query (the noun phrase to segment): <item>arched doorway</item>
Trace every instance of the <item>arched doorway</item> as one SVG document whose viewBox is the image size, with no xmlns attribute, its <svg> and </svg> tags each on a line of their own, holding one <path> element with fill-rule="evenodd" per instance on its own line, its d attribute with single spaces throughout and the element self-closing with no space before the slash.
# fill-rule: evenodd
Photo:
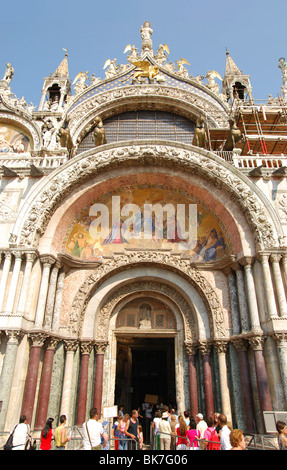
<svg viewBox="0 0 287 470">
<path fill-rule="evenodd" d="M 169 405 L 175 405 L 176 401 L 175 378 L 175 353 L 176 319 L 170 307 L 164 301 L 148 296 L 136 298 L 127 303 L 120 311 L 117 316 L 115 333 L 117 341 L 117 359 L 115 389 L 115 403 L 122 404 L 126 410 L 142 407 L 144 402 L 150 402 L 154 405 L 162 403 Z"/>
</svg>

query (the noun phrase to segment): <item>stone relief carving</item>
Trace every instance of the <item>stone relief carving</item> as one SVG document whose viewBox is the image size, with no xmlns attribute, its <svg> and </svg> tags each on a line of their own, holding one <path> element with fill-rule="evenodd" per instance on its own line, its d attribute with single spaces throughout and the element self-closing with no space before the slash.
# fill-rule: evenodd
<svg viewBox="0 0 287 470">
<path fill-rule="evenodd" d="M 70 165 L 59 169 L 53 174 L 53 178 L 47 178 L 29 208 L 21 229 L 20 244 L 26 246 L 37 244 L 40 236 L 44 233 L 45 228 L 50 218 L 60 201 L 73 190 L 75 186 L 104 170 L 109 166 L 122 164 L 135 165 L 150 164 L 177 167 L 191 172 L 196 171 L 198 176 L 210 181 L 225 192 L 237 204 L 244 214 L 255 236 L 255 240 L 261 248 L 272 248 L 278 245 L 271 222 L 267 215 L 264 205 L 254 190 L 249 187 L 247 183 L 242 180 L 234 169 L 226 169 L 222 162 L 219 166 L 214 156 L 208 152 L 201 149 L 197 153 L 184 149 L 164 145 L 134 146 L 109 149 L 98 153 L 96 158 L 94 157 L 95 151 L 91 152 L 84 158 L 70 160 Z M 17 221 L 14 230 L 16 236 L 17 226 Z M 20 212 L 19 222 L 22 216 Z"/>
<path fill-rule="evenodd" d="M 188 261 L 184 261 L 165 253 L 143 252 L 133 252 L 120 255 L 116 259 L 110 260 L 98 267 L 88 278 L 79 289 L 75 297 L 69 317 L 69 332 L 73 336 L 78 334 L 85 310 L 92 294 L 107 275 L 131 265 L 139 266 L 143 263 L 151 263 L 154 265 L 163 265 L 165 269 L 170 269 L 175 270 L 188 279 L 199 293 L 203 300 L 210 315 L 210 324 L 211 334 L 215 337 L 226 337 L 226 333 L 223 320 L 223 311 L 219 300 L 214 290 L 205 277 L 195 268 L 190 267 Z M 191 308 L 188 304 L 176 290 L 165 285 L 154 282 L 149 282 L 145 283 L 139 282 L 122 288 L 110 297 L 105 305 L 101 310 L 99 315 L 97 335 L 100 339 L 105 339 L 108 331 L 108 323 L 112 310 L 119 301 L 128 293 L 133 292 L 137 290 L 142 291 L 145 284 L 151 291 L 156 291 L 171 297 L 184 313 L 186 340 L 189 341 L 196 336 L 195 326 L 195 322 Z"/>
</svg>

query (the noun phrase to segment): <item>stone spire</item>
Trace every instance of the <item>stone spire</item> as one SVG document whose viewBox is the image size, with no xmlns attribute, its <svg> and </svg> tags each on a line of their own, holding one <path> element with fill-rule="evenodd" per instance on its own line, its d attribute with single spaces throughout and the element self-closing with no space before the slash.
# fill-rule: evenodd
<svg viewBox="0 0 287 470">
<path fill-rule="evenodd" d="M 226 61 L 225 74 L 222 87 L 222 93 L 225 93 L 232 102 L 233 102 L 235 98 L 239 98 L 241 100 L 245 100 L 247 95 L 252 100 L 252 88 L 250 82 L 249 75 L 244 74 L 237 66 L 234 61 L 231 57 L 228 50 L 226 52 Z"/>
<path fill-rule="evenodd" d="M 54 78 L 69 78 L 68 63 L 68 53 L 67 51 L 64 58 L 56 70 L 53 75 Z"/>
</svg>

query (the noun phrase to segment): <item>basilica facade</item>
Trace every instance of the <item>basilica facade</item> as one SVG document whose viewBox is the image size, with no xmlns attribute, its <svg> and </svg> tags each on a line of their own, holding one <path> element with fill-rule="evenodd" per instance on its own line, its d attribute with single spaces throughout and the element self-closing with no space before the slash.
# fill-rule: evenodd
<svg viewBox="0 0 287 470">
<path fill-rule="evenodd" d="M 175 406 L 179 414 L 188 409 L 193 417 L 200 411 L 205 417 L 217 412 L 223 412 L 233 424 L 247 432 L 264 432 L 264 411 L 286 411 L 287 393 L 287 313 L 286 300 L 287 278 L 287 92 L 285 59 L 279 59 L 283 82 L 277 67 L 279 95 L 257 104 L 249 75 L 241 72 L 227 51 L 224 77 L 215 71 L 207 71 L 205 76 L 191 74 L 188 58 L 170 62 L 168 45 L 161 44 L 154 48 L 150 23 L 145 21 L 140 30 L 140 45 L 123 46 L 125 65 L 109 59 L 103 66 L 103 78 L 80 72 L 72 81 L 69 76 L 67 53 L 54 73 L 45 78 L 38 109 L 13 95 L 13 67 L 9 63 L 0 86 L 1 269 L 0 288 L 0 431 L 10 431 L 21 414 L 25 414 L 33 430 L 42 429 L 48 416 L 58 419 L 61 414 L 66 414 L 69 425 L 82 425 L 92 405 L 104 414 L 105 407 L 122 404 L 127 412 L 147 401 Z"/>
</svg>

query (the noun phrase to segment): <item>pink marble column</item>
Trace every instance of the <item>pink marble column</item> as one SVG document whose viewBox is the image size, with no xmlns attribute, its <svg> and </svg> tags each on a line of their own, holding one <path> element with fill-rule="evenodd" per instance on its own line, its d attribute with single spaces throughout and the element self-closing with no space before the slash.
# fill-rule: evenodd
<svg viewBox="0 0 287 470">
<path fill-rule="evenodd" d="M 256 424 L 255 411 L 253 399 L 253 394 L 251 380 L 247 349 L 248 345 L 247 341 L 240 338 L 234 338 L 233 342 L 238 354 L 239 363 L 240 371 L 240 377 L 244 410 L 245 413 L 246 431 L 250 433 L 256 433 Z"/>
<path fill-rule="evenodd" d="M 272 407 L 271 398 L 266 368 L 265 361 L 263 354 L 263 347 L 264 339 L 260 336 L 255 336 L 251 338 L 250 337 L 249 342 L 254 352 L 254 359 L 255 363 L 256 377 L 258 393 L 259 401 L 262 417 L 262 422 L 264 427 L 263 411 L 272 411 Z"/>
<path fill-rule="evenodd" d="M 32 342 L 29 361 L 26 379 L 23 399 L 21 415 L 25 415 L 29 424 L 31 424 L 33 413 L 38 375 L 39 364 L 40 360 L 41 351 L 44 343 L 46 339 L 46 336 L 39 334 L 32 334 L 28 336 L 31 338 Z"/>
<path fill-rule="evenodd" d="M 102 342 L 98 342 L 95 344 L 96 352 L 96 373 L 95 377 L 94 396 L 94 402 L 93 407 L 97 408 L 99 417 L 101 416 L 102 401 L 103 383 L 104 358 L 104 354 L 107 346 L 107 343 Z"/>
<path fill-rule="evenodd" d="M 52 375 L 53 367 L 53 362 L 55 349 L 59 341 L 56 339 L 50 338 L 45 353 L 42 371 L 39 393 L 37 411 L 36 413 L 35 426 L 34 428 L 38 430 L 43 428 L 46 422 L 49 403 L 51 384 Z"/>
<path fill-rule="evenodd" d="M 205 407 L 206 405 L 206 417 L 213 417 L 214 413 L 214 402 L 213 395 L 212 378 L 210 358 L 210 350 L 211 346 L 207 343 L 202 342 L 199 347 L 201 352 L 203 365 L 204 381 Z"/>
<path fill-rule="evenodd" d="M 185 343 L 186 350 L 187 352 L 189 372 L 189 391 L 190 411 L 191 417 L 195 417 L 199 412 L 198 405 L 198 394 L 197 383 L 196 362 L 196 358 L 195 353 L 196 355 L 197 346 L 190 343 Z"/>
<path fill-rule="evenodd" d="M 88 385 L 88 379 L 89 359 L 92 346 L 90 342 L 81 343 L 81 364 L 79 386 L 78 404 L 76 425 L 81 426 L 85 422 L 86 416 L 87 395 Z"/>
</svg>

